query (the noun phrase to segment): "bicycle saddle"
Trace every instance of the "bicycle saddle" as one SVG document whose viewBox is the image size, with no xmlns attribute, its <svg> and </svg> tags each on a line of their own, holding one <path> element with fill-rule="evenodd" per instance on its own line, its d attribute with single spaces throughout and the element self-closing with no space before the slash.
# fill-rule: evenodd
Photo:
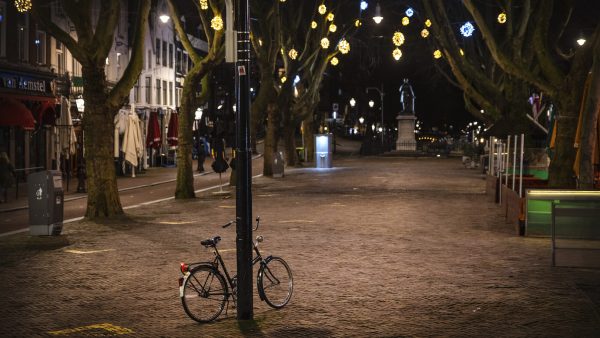
<svg viewBox="0 0 600 338">
<path fill-rule="evenodd" d="M 201 241 L 201 245 L 205 246 L 206 247 L 215 247 L 217 243 L 221 240 L 221 238 L 220 236 L 216 236 L 216 237 L 208 239 Z"/>
</svg>

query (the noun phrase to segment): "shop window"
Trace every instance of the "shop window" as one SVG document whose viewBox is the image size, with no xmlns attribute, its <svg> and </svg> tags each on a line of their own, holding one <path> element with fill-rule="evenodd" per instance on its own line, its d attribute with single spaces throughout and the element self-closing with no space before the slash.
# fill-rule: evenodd
<svg viewBox="0 0 600 338">
<path fill-rule="evenodd" d="M 46 60 L 46 33 L 42 31 L 37 31 L 36 34 L 35 44 L 36 52 L 36 63 L 39 65 L 44 65 L 47 63 Z"/>
<path fill-rule="evenodd" d="M 163 93 L 162 98 L 164 106 L 165 105 L 167 105 L 167 98 L 168 100 L 167 93 L 167 89 L 168 91 L 167 85 L 167 81 L 162 81 L 162 87 Z"/>
<path fill-rule="evenodd" d="M 156 41 L 156 49 L 155 53 L 156 57 L 156 64 L 159 65 L 161 64 L 160 60 L 161 52 L 161 43 L 160 39 L 157 38 Z"/>
<path fill-rule="evenodd" d="M 162 80 L 158 79 L 156 81 L 156 103 L 157 105 L 161 105 L 161 81 Z"/>
<path fill-rule="evenodd" d="M 165 67 L 167 67 L 167 43 L 168 42 L 164 41 L 162 43 L 162 56 L 163 60 L 162 61 L 162 65 Z"/>
<path fill-rule="evenodd" d="M 151 104 L 151 82 L 152 81 L 151 77 L 146 77 L 145 80 L 145 101 L 147 104 Z"/>
<path fill-rule="evenodd" d="M 173 82 L 169 82 L 169 105 L 172 106 L 173 106 Z"/>
</svg>

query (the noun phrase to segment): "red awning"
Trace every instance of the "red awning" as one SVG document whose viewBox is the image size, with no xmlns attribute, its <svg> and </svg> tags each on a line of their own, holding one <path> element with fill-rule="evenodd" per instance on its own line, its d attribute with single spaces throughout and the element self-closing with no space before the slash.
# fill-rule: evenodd
<svg viewBox="0 0 600 338">
<path fill-rule="evenodd" d="M 56 121 L 58 117 L 55 108 L 54 102 L 48 101 L 44 101 L 39 104 L 35 110 L 35 115 L 37 118 L 37 122 L 41 125 L 55 125 Z"/>
<path fill-rule="evenodd" d="M 22 128 L 26 130 L 33 130 L 35 127 L 35 120 L 31 112 L 25 105 L 18 101 L 14 99 L 10 98 L 0 98 L 0 126 L 17 126 Z"/>
<path fill-rule="evenodd" d="M 178 144 L 178 114 L 173 112 L 171 115 L 170 120 L 168 126 L 167 139 L 169 146 L 177 146 Z"/>
</svg>

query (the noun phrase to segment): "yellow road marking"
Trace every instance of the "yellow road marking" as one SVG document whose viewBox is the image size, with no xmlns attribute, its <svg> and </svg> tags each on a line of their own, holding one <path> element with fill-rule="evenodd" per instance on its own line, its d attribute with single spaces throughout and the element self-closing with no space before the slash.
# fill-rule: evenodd
<svg viewBox="0 0 600 338">
<path fill-rule="evenodd" d="M 95 250 L 85 250 L 69 249 L 63 250 L 68 253 L 79 254 L 84 254 L 99 253 L 104 252 L 115 251 L 115 249 L 111 249 Z"/>
<path fill-rule="evenodd" d="M 159 224 L 167 224 L 171 225 L 186 224 L 190 224 L 194 222 L 190 221 L 161 221 L 163 222 L 159 222 Z"/>
<path fill-rule="evenodd" d="M 281 224 L 290 223 L 313 223 L 316 221 L 310 220 L 284 220 L 282 221 L 278 221 L 278 223 L 283 223 Z"/>
<path fill-rule="evenodd" d="M 102 323 L 100 324 L 96 324 L 85 326 L 68 329 L 53 331 L 49 331 L 48 334 L 57 336 L 62 335 L 69 335 L 82 332 L 94 330 L 102 330 L 112 334 L 117 335 L 130 334 L 135 332 L 130 329 L 122 327 L 117 326 L 109 323 Z"/>
</svg>

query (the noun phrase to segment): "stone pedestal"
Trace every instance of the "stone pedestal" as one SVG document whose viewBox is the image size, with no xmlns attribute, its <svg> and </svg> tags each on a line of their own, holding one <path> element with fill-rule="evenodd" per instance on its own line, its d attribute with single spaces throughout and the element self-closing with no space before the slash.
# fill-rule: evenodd
<svg viewBox="0 0 600 338">
<path fill-rule="evenodd" d="M 396 151 L 407 151 L 412 152 L 416 151 L 415 126 L 416 117 L 413 115 L 399 115 L 395 118 L 398 120 L 398 135 L 396 145 Z"/>
</svg>

